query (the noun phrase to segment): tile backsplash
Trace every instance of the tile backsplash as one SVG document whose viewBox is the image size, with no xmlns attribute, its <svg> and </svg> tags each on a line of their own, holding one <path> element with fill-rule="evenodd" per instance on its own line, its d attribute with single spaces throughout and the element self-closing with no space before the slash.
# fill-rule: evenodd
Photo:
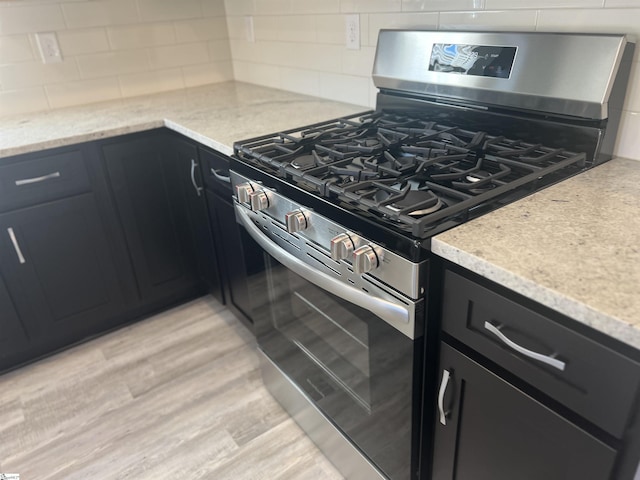
<svg viewBox="0 0 640 480">
<path fill-rule="evenodd" d="M 176 89 L 234 79 L 223 0 L 0 0 L 0 115 L 36 111 Z M 62 63 L 42 64 L 35 36 L 37 32 L 55 32 L 63 58 Z"/>
<path fill-rule="evenodd" d="M 546 31 L 623 32 L 640 37 L 640 0 L 8 0 L 0 0 L 0 114 L 44 110 L 82 103 L 182 88 L 233 79 L 371 107 L 375 105 L 375 88 L 370 80 L 378 31 L 382 28 L 409 28 Z M 625 105 L 617 148 L 618 155 L 640 159 L 640 65 L 638 47 Z M 42 64 L 35 40 L 36 32 L 56 32 L 64 60 L 57 64 Z M 346 49 L 346 15 L 358 14 L 360 27 L 360 50 Z M 253 39 L 248 33 L 249 18 L 253 25 Z"/>
</svg>

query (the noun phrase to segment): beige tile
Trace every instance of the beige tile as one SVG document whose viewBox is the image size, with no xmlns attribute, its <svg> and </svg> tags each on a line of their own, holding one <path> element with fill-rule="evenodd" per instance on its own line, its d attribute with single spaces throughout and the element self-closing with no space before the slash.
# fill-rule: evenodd
<svg viewBox="0 0 640 480">
<path fill-rule="evenodd" d="M 438 24 L 438 13 L 396 13 L 394 14 L 373 14 L 369 15 L 369 37 L 368 46 L 376 46 L 380 29 L 409 28 L 432 29 L 436 29 Z"/>
<path fill-rule="evenodd" d="M 82 78 L 90 78 L 105 77 L 149 70 L 149 60 L 147 52 L 144 48 L 137 50 L 115 51 L 88 55 L 84 55 L 76 57 Z"/>
<path fill-rule="evenodd" d="M 70 28 L 78 28 L 124 24 L 137 23 L 139 19 L 138 11 L 135 2 L 128 0 L 98 0 L 100 1 L 83 2 L 63 3 L 62 7 L 67 26 Z"/>
<path fill-rule="evenodd" d="M 213 40 L 208 42 L 209 56 L 209 60 L 213 62 L 227 60 L 231 60 L 231 52 L 230 48 L 229 43 L 226 39 L 222 40 Z"/>
<path fill-rule="evenodd" d="M 629 111 L 640 112 L 640 63 L 636 62 L 632 67 L 625 99 L 624 109 Z"/>
<path fill-rule="evenodd" d="M 235 78 L 238 82 L 239 81 L 261 85 L 274 88 L 280 88 L 280 71 L 278 66 L 268 65 L 233 60 L 233 66 Z"/>
<path fill-rule="evenodd" d="M 365 13 L 388 12 L 397 12 L 401 11 L 401 0 L 342 0 L 341 2 L 340 11 L 344 13 L 359 13 L 357 12 Z"/>
<path fill-rule="evenodd" d="M 255 3 L 254 0 L 225 0 L 225 10 L 227 15 L 252 15 L 256 13 Z"/>
<path fill-rule="evenodd" d="M 537 30 L 544 31 L 578 31 L 602 33 L 623 33 L 632 34 L 640 39 L 640 8 L 632 9 L 578 9 L 556 10 L 541 10 L 538 15 Z M 638 52 L 636 48 L 636 59 Z"/>
<path fill-rule="evenodd" d="M 0 84 L 5 89 L 19 89 L 27 87 L 76 80 L 80 78 L 77 66 L 73 59 L 67 59 L 61 63 L 43 64 L 39 60 L 26 63 L 17 63 L 4 66 L 0 66 Z"/>
<path fill-rule="evenodd" d="M 280 17 L 280 24 L 278 32 L 278 40 L 288 42 L 303 42 L 308 43 L 316 41 L 316 23 L 314 17 L 310 15 L 288 15 Z"/>
<path fill-rule="evenodd" d="M 537 13 L 535 10 L 517 10 L 515 11 L 483 11 L 461 12 L 442 12 L 440 15 L 440 23 L 439 28 L 445 30 L 449 29 L 454 30 L 493 30 L 497 29 L 510 30 L 535 30 L 536 25 Z"/>
<path fill-rule="evenodd" d="M 402 0 L 402 11 L 440 11 L 463 10 L 480 10 L 485 8 L 485 0 Z"/>
<path fill-rule="evenodd" d="M 320 73 L 320 95 L 321 97 L 357 105 L 367 106 L 369 102 L 369 78 L 359 77 L 339 74 L 325 73 Z"/>
<path fill-rule="evenodd" d="M 202 10 L 203 16 L 207 17 L 212 16 L 218 16 L 225 17 L 225 4 L 224 0 L 201 0 Z"/>
<path fill-rule="evenodd" d="M 296 0 L 292 2 L 292 13 L 297 14 L 321 14 L 340 13 L 340 0 Z"/>
<path fill-rule="evenodd" d="M 604 0 L 486 0 L 486 9 L 513 9 L 520 8 L 531 9 L 554 8 L 597 8 L 603 6 Z"/>
<path fill-rule="evenodd" d="M 176 43 L 176 37 L 172 23 L 152 23 L 148 24 L 141 24 L 111 27 L 107 28 L 107 32 L 111 49 L 116 50 L 131 49 L 172 44 Z"/>
<path fill-rule="evenodd" d="M 316 25 L 317 43 L 339 44 L 344 45 L 346 41 L 345 34 L 345 19 L 344 15 L 315 15 Z M 361 15 L 361 38 L 366 36 L 363 32 L 362 17 L 369 18 L 365 15 Z"/>
<path fill-rule="evenodd" d="M 47 4 L 43 5 L 30 5 L 23 2 L 12 2 L 5 5 L 0 5 L 0 35 L 7 35 L 23 33 L 34 33 L 40 31 L 53 31 L 65 28 L 65 23 L 60 6 L 56 4 L 52 5 Z"/>
<path fill-rule="evenodd" d="M 193 87 L 203 85 L 228 81 L 233 80 L 233 68 L 231 60 L 227 60 L 225 61 L 215 62 L 204 64 L 193 65 L 182 67 L 185 84 L 188 87 Z"/>
<path fill-rule="evenodd" d="M 192 43 L 157 47 L 148 50 L 152 69 L 166 68 L 194 64 L 205 63 L 209 63 L 209 54 L 207 42 Z"/>
<path fill-rule="evenodd" d="M 281 27 L 282 29 L 283 18 L 287 18 L 280 16 L 257 16 L 253 18 L 254 32 L 256 42 L 268 40 L 277 40 L 279 37 Z M 242 17 L 242 22 L 237 24 L 237 28 L 239 33 L 239 38 L 245 39 L 245 29 L 244 18 Z"/>
<path fill-rule="evenodd" d="M 624 7 L 640 7 L 640 0 L 604 0 L 605 4 L 605 7 L 619 8 Z"/>
<path fill-rule="evenodd" d="M 245 39 L 245 20 L 243 16 L 226 16 L 227 29 L 228 33 L 230 39 Z M 254 29 L 255 31 L 255 24 Z"/>
<path fill-rule="evenodd" d="M 45 87 L 51 108 L 60 108 L 70 106 L 97 102 L 107 100 L 112 100 L 120 97 L 120 90 L 117 77 L 115 77 L 86 80 L 75 82 L 68 82 L 63 84 L 49 85 Z"/>
<path fill-rule="evenodd" d="M 0 36 L 0 64 L 22 62 L 32 60 L 34 60 L 34 55 L 29 38 L 26 34 L 21 35 L 14 35 Z"/>
<path fill-rule="evenodd" d="M 281 67 L 280 71 L 281 79 L 281 89 L 309 95 L 318 96 L 320 95 L 320 89 L 319 72 L 285 67 Z"/>
<path fill-rule="evenodd" d="M 342 53 L 342 73 L 349 75 L 368 77 L 372 75 L 373 66 L 375 55 L 375 47 L 363 47 L 359 50 L 352 50 L 344 49 Z"/>
<path fill-rule="evenodd" d="M 72 56 L 81 54 L 96 53 L 109 50 L 109 43 L 106 32 L 104 28 L 90 28 L 88 29 L 82 29 L 64 30 L 57 32 L 58 39 L 63 56 Z"/>
<path fill-rule="evenodd" d="M 296 54 L 285 58 L 289 66 L 298 67 L 325 72 L 340 73 L 342 70 L 342 54 L 344 47 L 340 45 L 310 44 L 288 44 L 285 45 L 294 45 L 298 48 Z"/>
<path fill-rule="evenodd" d="M 637 134 L 640 132 L 640 112 L 630 112 L 624 111 L 614 152 L 614 155 L 640 160 L 640 135 Z"/>
<path fill-rule="evenodd" d="M 201 0 L 138 0 L 140 15 L 142 21 L 163 21 L 188 18 L 198 18 L 202 16 Z"/>
<path fill-rule="evenodd" d="M 120 86 L 123 97 L 128 97 L 148 94 L 184 88 L 184 82 L 181 69 L 179 68 L 159 70 L 151 72 L 146 72 L 123 75 L 119 75 Z"/>
<path fill-rule="evenodd" d="M 36 87 L 24 89 L 0 91 L 0 116 L 17 114 L 47 110 L 49 107 L 45 93 L 42 87 Z"/>
<path fill-rule="evenodd" d="M 176 35 L 176 39 L 178 43 L 185 43 L 228 38 L 227 27 L 227 23 L 225 17 L 214 17 L 210 18 L 206 18 L 173 22 Z"/>
<path fill-rule="evenodd" d="M 290 0 L 254 0 L 255 6 L 255 15 L 269 15 L 290 14 L 293 12 L 292 3 L 294 3 Z"/>
</svg>

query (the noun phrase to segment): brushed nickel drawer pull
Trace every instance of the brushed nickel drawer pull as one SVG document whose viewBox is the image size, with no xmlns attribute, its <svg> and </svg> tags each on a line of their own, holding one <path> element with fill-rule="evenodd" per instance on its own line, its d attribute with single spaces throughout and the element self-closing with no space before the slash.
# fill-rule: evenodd
<svg viewBox="0 0 640 480">
<path fill-rule="evenodd" d="M 61 173 L 59 171 L 38 177 L 23 179 L 15 181 L 15 185 L 18 186 L 28 185 L 30 184 L 37 183 L 52 179 L 61 177 Z"/>
<path fill-rule="evenodd" d="M 444 409 L 444 398 L 448 385 L 449 380 L 451 375 L 448 370 L 443 370 L 443 374 L 439 390 L 438 396 L 438 400 L 439 420 L 442 425 L 446 426 L 446 419 L 447 413 Z"/>
<path fill-rule="evenodd" d="M 196 160 L 192 159 L 191 160 L 191 180 L 195 190 L 198 196 L 201 196 L 202 187 L 198 187 L 195 176 L 195 170 L 197 166 Z"/>
<path fill-rule="evenodd" d="M 505 344 L 522 355 L 546 364 L 564 372 L 566 367 L 566 363 L 555 358 L 532 351 L 521 346 L 511 340 L 502 333 L 499 328 L 487 321 L 485 321 L 484 328 L 493 334 Z"/>
<path fill-rule="evenodd" d="M 231 182 L 230 176 L 227 176 L 219 174 L 214 168 L 211 168 L 211 172 L 214 177 L 218 180 L 222 182 L 228 183 L 232 183 Z"/>
<path fill-rule="evenodd" d="M 10 226 L 7 230 L 10 238 L 12 242 L 18 258 L 20 264 L 25 264 L 26 262 L 19 245 L 14 231 Z"/>
</svg>

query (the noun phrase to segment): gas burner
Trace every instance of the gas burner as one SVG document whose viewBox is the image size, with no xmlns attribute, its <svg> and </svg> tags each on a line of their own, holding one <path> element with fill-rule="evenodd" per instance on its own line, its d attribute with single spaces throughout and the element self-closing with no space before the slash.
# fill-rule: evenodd
<svg viewBox="0 0 640 480">
<path fill-rule="evenodd" d="M 293 160 L 291 162 L 291 166 L 297 169 L 307 169 L 312 167 L 316 165 L 316 158 L 311 154 L 309 155 L 302 155 L 298 156 Z"/>
<path fill-rule="evenodd" d="M 435 195 L 431 190 L 410 190 L 403 199 L 398 200 L 391 204 L 387 205 L 388 208 L 397 212 L 406 214 L 413 217 L 420 217 L 434 212 L 442 208 L 444 204 L 442 200 Z"/>
</svg>

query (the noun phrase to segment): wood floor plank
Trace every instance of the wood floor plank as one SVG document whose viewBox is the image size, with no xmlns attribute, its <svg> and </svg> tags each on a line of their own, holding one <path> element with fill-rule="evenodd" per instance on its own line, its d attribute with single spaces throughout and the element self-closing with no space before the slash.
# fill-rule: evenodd
<svg viewBox="0 0 640 480">
<path fill-rule="evenodd" d="M 0 432 L 4 433 L 0 447 L 0 470 L 21 473 L 23 478 L 52 479 L 209 479 L 343 479 L 269 394 L 262 383 L 253 337 L 230 312 L 211 297 L 205 297 L 69 350 L 40 362 L 0 377 Z"/>
</svg>

